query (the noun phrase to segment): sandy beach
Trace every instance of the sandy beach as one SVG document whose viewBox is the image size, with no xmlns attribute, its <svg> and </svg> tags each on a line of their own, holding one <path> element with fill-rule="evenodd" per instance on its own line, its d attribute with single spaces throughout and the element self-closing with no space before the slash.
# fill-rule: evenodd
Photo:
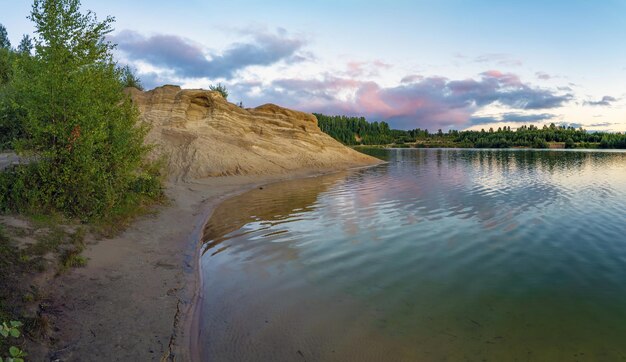
<svg viewBox="0 0 626 362">
<path fill-rule="evenodd" d="M 88 246 L 84 254 L 88 259 L 87 266 L 49 280 L 49 304 L 44 310 L 54 327 L 52 336 L 55 346 L 47 351 L 34 349 L 31 358 L 69 361 L 90 360 L 130 360 L 153 361 L 174 360 L 181 361 L 194 360 L 194 341 L 192 337 L 194 300 L 199 289 L 198 266 L 201 232 L 213 209 L 223 200 L 262 185 L 290 179 L 314 176 L 332 172 L 337 170 L 318 170 L 314 172 L 295 172 L 273 176 L 240 176 L 218 177 L 195 182 L 169 184 L 166 191 L 171 203 L 155 210 L 155 214 L 142 217 L 120 235 L 112 239 L 88 240 Z"/>
</svg>

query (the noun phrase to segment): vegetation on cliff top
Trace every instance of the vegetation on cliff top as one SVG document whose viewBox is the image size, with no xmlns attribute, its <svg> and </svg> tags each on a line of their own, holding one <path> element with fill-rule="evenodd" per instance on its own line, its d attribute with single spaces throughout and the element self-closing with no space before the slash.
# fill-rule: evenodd
<svg viewBox="0 0 626 362">
<path fill-rule="evenodd" d="M 463 131 L 451 130 L 445 133 L 439 130 L 435 133 L 430 133 L 427 129 L 399 130 L 391 129 L 386 122 L 369 122 L 363 117 L 331 116 L 316 114 L 320 129 L 345 145 L 387 145 L 406 146 L 412 144 L 417 147 L 451 147 L 474 148 L 502 148 L 517 147 L 548 148 L 549 143 L 560 143 L 566 148 L 626 148 L 626 135 L 621 133 L 589 132 L 581 128 L 566 127 L 553 124 L 539 128 L 533 125 L 519 127 L 516 131 L 508 127 L 477 131 Z"/>
<path fill-rule="evenodd" d="M 218 85 L 213 85 L 209 86 L 209 90 L 212 91 L 218 92 L 225 100 L 227 100 L 229 95 L 229 92 L 225 86 L 220 83 L 216 84 Z"/>
</svg>

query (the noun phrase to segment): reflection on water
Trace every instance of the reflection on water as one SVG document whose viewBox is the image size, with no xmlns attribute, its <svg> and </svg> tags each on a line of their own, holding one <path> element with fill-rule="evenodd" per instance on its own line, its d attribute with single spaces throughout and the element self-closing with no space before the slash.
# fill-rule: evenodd
<svg viewBox="0 0 626 362">
<path fill-rule="evenodd" d="M 214 212 L 212 217 L 205 226 L 203 240 L 205 244 L 205 252 L 211 252 L 213 256 L 227 248 L 233 244 L 223 245 L 225 241 L 234 238 L 238 238 L 245 235 L 251 230 L 258 233 L 264 230 L 270 230 L 264 237 L 272 236 L 276 232 L 273 228 L 284 220 L 292 222 L 306 219 L 306 213 L 314 209 L 318 194 L 325 191 L 338 180 L 345 178 L 346 173 L 337 173 L 314 178 L 306 178 L 259 187 L 259 192 L 249 192 L 242 196 L 229 199 L 222 203 Z M 240 244 L 234 245 L 241 248 Z"/>
<path fill-rule="evenodd" d="M 205 251 L 202 261 L 204 289 L 201 342 L 204 356 L 210 360 L 255 361 L 331 360 L 342 361 L 406 360 L 411 361 L 468 360 L 620 360 L 626 356 L 626 152 L 585 152 L 386 149 L 387 164 L 368 169 L 271 185 L 236 197 L 219 206 L 205 230 Z"/>
</svg>

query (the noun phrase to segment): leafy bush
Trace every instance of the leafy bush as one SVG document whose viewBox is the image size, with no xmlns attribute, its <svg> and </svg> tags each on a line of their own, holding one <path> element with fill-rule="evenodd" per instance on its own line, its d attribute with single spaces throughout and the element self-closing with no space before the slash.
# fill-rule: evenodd
<svg viewBox="0 0 626 362">
<path fill-rule="evenodd" d="M 0 47 L 0 151 L 13 148 L 13 142 L 22 135 L 22 127 L 16 116 L 17 108 L 11 106 L 7 96 L 10 92 L 10 81 L 13 77 L 14 66 L 18 58 L 31 56 L 29 52 L 21 51 L 15 52 L 9 48 Z M 26 35 L 24 39 L 29 38 Z M 20 48 L 23 46 L 21 42 Z"/>
<path fill-rule="evenodd" d="M 69 216 L 87 220 L 112 216 L 120 204 L 128 205 L 130 199 L 137 204 L 144 197 L 151 197 L 162 192 L 159 181 L 145 182 L 153 176 L 146 172 L 144 161 L 149 148 L 143 144 L 147 128 L 138 123 L 138 111 L 123 92 L 128 73 L 113 61 L 112 52 L 114 45 L 105 40 L 105 35 L 111 32 L 113 19 L 109 17 L 99 22 L 92 12 L 79 13 L 80 0 L 35 0 L 30 18 L 36 26 L 35 55 L 26 57 L 18 57 L 3 104 L 21 125 L 23 134 L 14 144 L 18 150 L 31 156 L 36 162 L 26 166 L 19 166 L 8 172 L 0 174 L 0 208 L 23 212 L 59 210 Z M 135 187 L 139 181 L 141 188 Z"/>
<path fill-rule="evenodd" d="M 144 88 L 140 80 L 134 73 L 128 65 L 126 65 L 120 69 L 121 73 L 121 81 L 123 85 L 124 88 L 132 87 L 136 88 L 140 90 L 144 90 Z"/>
<path fill-rule="evenodd" d="M 18 321 L 12 321 L 9 323 L 4 322 L 0 326 L 0 336 L 7 338 L 19 338 L 21 334 L 20 328 L 23 324 Z M 24 362 L 23 356 L 24 357 L 28 355 L 19 348 L 15 346 L 9 346 L 9 357 L 5 357 L 4 360 L 0 355 L 0 362 Z"/>
</svg>

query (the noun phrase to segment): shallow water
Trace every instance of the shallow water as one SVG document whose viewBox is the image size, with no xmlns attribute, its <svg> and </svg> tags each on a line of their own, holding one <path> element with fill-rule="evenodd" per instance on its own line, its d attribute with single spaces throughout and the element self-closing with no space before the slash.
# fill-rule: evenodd
<svg viewBox="0 0 626 362">
<path fill-rule="evenodd" d="M 203 292 L 200 342 L 204 359 L 219 361 L 459 361 L 564 361 L 584 360 L 610 361 L 626 359 L 626 152 L 601 152 L 460 150 L 425 150 L 406 149 L 375 151 L 390 163 L 371 168 L 270 185 L 231 199 L 219 206 L 205 229 L 205 250 L 202 258 Z"/>
</svg>

